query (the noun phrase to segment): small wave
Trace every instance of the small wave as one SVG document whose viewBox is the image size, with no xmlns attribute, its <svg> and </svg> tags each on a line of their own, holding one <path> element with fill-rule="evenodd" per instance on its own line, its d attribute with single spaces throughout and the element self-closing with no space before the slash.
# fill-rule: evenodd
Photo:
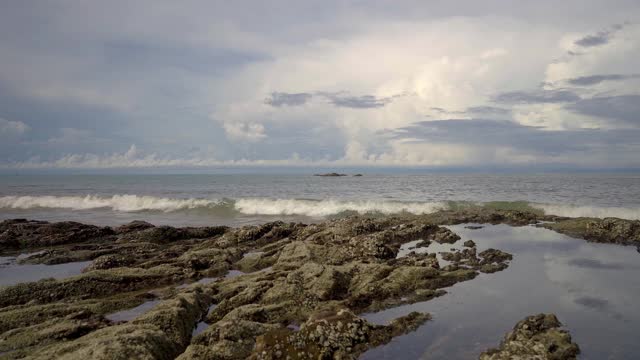
<svg viewBox="0 0 640 360">
<path fill-rule="evenodd" d="M 405 212 L 415 214 L 425 214 L 448 208 L 446 203 L 440 202 L 410 202 L 388 201 L 355 201 L 321 200 L 277 199 L 240 199 L 235 201 L 235 209 L 243 214 L 252 215 L 301 215 L 315 217 L 329 216 L 347 212 L 355 212 L 361 214 L 371 213 L 392 214 Z"/>
<path fill-rule="evenodd" d="M 77 210 L 89 210 L 93 209 L 106 208 L 121 212 L 152 211 L 162 211 L 167 212 L 208 207 L 213 207 L 221 203 L 217 200 L 195 199 L 175 199 L 150 196 L 126 195 L 114 195 L 110 197 L 105 197 L 88 195 L 86 196 L 8 196 L 0 197 L 0 208 L 21 209 L 48 208 L 53 208 Z"/>
<path fill-rule="evenodd" d="M 531 204 L 532 207 L 542 210 L 545 214 L 570 217 L 594 217 L 598 218 L 613 217 L 632 220 L 640 220 L 640 208 L 611 207 L 589 206 L 566 205 L 562 204 Z"/>
</svg>

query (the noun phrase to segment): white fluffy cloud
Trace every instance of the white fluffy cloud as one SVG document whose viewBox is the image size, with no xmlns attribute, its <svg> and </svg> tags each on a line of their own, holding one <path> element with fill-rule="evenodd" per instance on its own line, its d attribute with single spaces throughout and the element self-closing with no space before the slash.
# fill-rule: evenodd
<svg viewBox="0 0 640 360">
<path fill-rule="evenodd" d="M 5 139 L 17 138 L 25 133 L 30 130 L 30 127 L 24 123 L 20 121 L 12 121 L 0 118 L 0 138 Z"/>
</svg>

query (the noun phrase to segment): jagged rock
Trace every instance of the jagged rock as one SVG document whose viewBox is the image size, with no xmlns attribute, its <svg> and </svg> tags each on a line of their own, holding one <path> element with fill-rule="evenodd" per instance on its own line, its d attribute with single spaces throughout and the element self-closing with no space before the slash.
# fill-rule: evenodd
<svg viewBox="0 0 640 360">
<path fill-rule="evenodd" d="M 21 219 L 7 220 L 0 222 L 0 247 L 5 248 L 32 248 L 84 242 L 90 240 L 97 240 L 107 238 L 116 233 L 110 228 L 83 224 L 69 221 L 53 223 L 42 221 L 36 221 Z"/>
<path fill-rule="evenodd" d="M 107 270 L 98 270 L 62 280 L 47 279 L 35 282 L 24 283 L 0 288 L 0 307 L 30 303 L 44 304 L 67 299 L 77 299 L 108 296 L 116 292 L 124 292 L 153 287 L 178 281 L 182 276 L 179 269 L 165 266 L 160 266 L 152 269 L 126 268 L 119 268 Z"/>
<path fill-rule="evenodd" d="M 429 319 L 428 315 L 417 313 L 412 313 L 404 317 L 397 319 L 389 326 L 374 325 L 344 309 L 335 312 L 321 313 L 314 314 L 296 333 L 286 329 L 272 330 L 258 337 L 255 348 L 249 359 L 279 359 L 283 358 L 296 359 L 322 359 L 326 358 L 345 359 L 356 359 L 358 355 L 371 347 L 378 346 L 388 342 L 395 336 L 412 331 Z"/>
<path fill-rule="evenodd" d="M 156 226 L 145 221 L 136 220 L 129 223 L 120 226 L 115 229 L 115 233 L 118 234 L 123 234 L 140 231 L 155 227 Z"/>
<path fill-rule="evenodd" d="M 472 240 L 468 240 L 463 243 L 463 246 L 468 247 L 475 247 L 476 245 L 476 243 Z"/>
<path fill-rule="evenodd" d="M 580 351 L 578 345 L 572 341 L 570 334 L 565 330 L 559 329 L 562 325 L 554 314 L 539 314 L 538 315 L 530 316 L 519 322 L 512 331 L 507 334 L 498 348 L 487 350 L 480 355 L 480 360 L 537 359 L 562 360 L 567 360 L 576 359 Z"/>
<path fill-rule="evenodd" d="M 132 258 L 124 255 L 110 254 L 112 255 L 107 255 L 101 256 L 93 260 L 92 264 L 82 271 L 85 272 L 96 270 L 102 270 L 132 265 L 136 261 Z"/>
<path fill-rule="evenodd" d="M 80 358 L 109 360 L 116 359 L 173 359 L 185 349 L 191 338 L 192 330 L 210 300 L 209 295 L 198 289 L 181 294 L 172 299 L 163 302 L 147 313 L 140 316 L 130 323 L 111 326 L 96 331 L 72 341 L 61 342 L 36 353 L 30 358 L 39 360 L 52 359 L 76 359 Z"/>
<path fill-rule="evenodd" d="M 224 226 L 208 227 L 194 228 L 190 227 L 180 228 L 176 228 L 169 226 L 159 226 L 157 227 L 151 227 L 140 231 L 128 232 L 120 235 L 118 241 L 122 243 L 127 242 L 148 242 L 152 243 L 165 244 L 181 240 L 190 239 L 197 239 L 210 238 L 224 234 L 229 229 Z"/>
</svg>

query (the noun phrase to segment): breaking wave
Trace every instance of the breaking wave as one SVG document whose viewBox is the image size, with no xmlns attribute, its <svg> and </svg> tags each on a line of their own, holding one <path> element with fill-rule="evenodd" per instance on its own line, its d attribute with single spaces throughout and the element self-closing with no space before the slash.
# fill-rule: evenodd
<svg viewBox="0 0 640 360">
<path fill-rule="evenodd" d="M 410 202 L 388 201 L 355 201 L 321 200 L 274 199 L 240 199 L 235 202 L 235 208 L 240 212 L 244 214 L 257 215 L 303 215 L 315 217 L 334 215 L 346 212 L 355 212 L 360 214 L 371 213 L 392 214 L 405 212 L 415 214 L 423 214 L 430 213 L 447 208 L 447 204 L 440 202 Z"/>
<path fill-rule="evenodd" d="M 93 209 L 106 208 L 121 212 L 152 211 L 162 211 L 166 212 L 190 209 L 204 208 L 216 206 L 219 202 L 205 199 L 175 199 L 150 196 L 126 195 L 114 195 L 110 197 L 105 197 L 89 195 L 85 196 L 8 196 L 0 197 L 0 208 L 23 209 L 46 208 L 53 208 L 77 210 L 88 210 Z"/>
<path fill-rule="evenodd" d="M 546 214 L 550 214 L 559 216 L 574 217 L 594 217 L 598 218 L 613 217 L 634 220 L 640 220 L 640 208 L 611 207 L 591 206 L 566 205 L 562 204 L 531 204 L 532 207 L 543 211 Z"/>
<path fill-rule="evenodd" d="M 42 208 L 79 210 L 106 209 L 121 212 L 157 211 L 168 212 L 187 210 L 198 210 L 215 211 L 219 213 L 234 212 L 249 215 L 299 215 L 317 217 L 334 215 L 346 212 L 391 214 L 404 212 L 416 214 L 430 213 L 447 207 L 446 203 L 412 202 L 384 201 L 348 201 L 250 198 L 233 200 L 226 199 L 216 200 L 192 198 L 184 199 L 165 198 L 150 196 L 126 195 L 117 195 L 106 197 L 89 195 L 87 196 L 8 196 L 0 197 L 0 208 L 24 210 Z"/>
<path fill-rule="evenodd" d="M 0 209 L 15 209 L 19 210 L 40 209 L 66 209 L 76 211 L 99 209 L 107 209 L 118 212 L 142 212 L 146 211 L 165 212 L 188 211 L 203 211 L 225 216 L 244 215 L 327 217 L 347 213 L 370 214 L 387 214 L 409 213 L 418 215 L 432 213 L 440 210 L 482 207 L 510 210 L 521 210 L 538 211 L 554 215 L 572 217 L 616 217 L 628 219 L 640 219 L 640 208 L 581 206 L 558 204 L 529 203 L 524 201 L 479 203 L 475 202 L 422 202 L 416 201 L 410 202 L 383 200 L 345 200 L 327 199 L 323 200 L 295 199 L 245 198 L 236 199 L 172 198 L 123 194 L 125 195 L 101 196 L 91 195 L 81 196 L 0 196 Z"/>
</svg>

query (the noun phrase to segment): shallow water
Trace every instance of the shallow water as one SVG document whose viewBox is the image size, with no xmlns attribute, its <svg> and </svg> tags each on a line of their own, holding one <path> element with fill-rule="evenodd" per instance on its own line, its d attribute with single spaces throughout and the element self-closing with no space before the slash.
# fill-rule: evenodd
<svg viewBox="0 0 640 360">
<path fill-rule="evenodd" d="M 193 331 L 192 332 L 192 337 L 194 337 L 200 334 L 206 330 L 206 329 L 211 325 L 204 321 L 199 321 L 196 325 Z M 218 304 L 212 304 L 208 309 L 207 313 L 206 315 L 210 314 L 212 310 L 216 308 Z"/>
<path fill-rule="evenodd" d="M 75 262 L 53 265 L 31 264 L 18 264 L 17 261 L 35 254 L 25 254 L 15 257 L 0 257 L 0 286 L 14 285 L 19 283 L 36 281 L 47 278 L 61 279 L 81 274 L 82 270 L 91 264 L 91 261 Z"/>
<path fill-rule="evenodd" d="M 463 237 L 456 245 L 470 238 L 477 242 L 478 251 L 493 247 L 512 253 L 515 257 L 506 270 L 492 274 L 481 274 L 475 279 L 457 284 L 447 290 L 448 294 L 430 301 L 404 306 L 364 316 L 374 323 L 386 323 L 411 311 L 430 312 L 434 318 L 415 332 L 395 339 L 390 344 L 366 352 L 363 359 L 476 359 L 483 350 L 497 346 L 504 335 L 520 320 L 527 316 L 542 312 L 555 313 L 569 330 L 582 351 L 581 359 L 635 359 L 640 352 L 637 335 L 640 330 L 640 308 L 637 303 L 640 298 L 640 256 L 635 248 L 604 244 L 595 244 L 565 236 L 545 229 L 528 226 L 516 228 L 504 225 L 488 226 L 477 230 L 465 229 L 463 225 L 448 227 Z"/>
<path fill-rule="evenodd" d="M 105 318 L 114 322 L 130 321 L 154 308 L 161 300 L 151 300 L 133 308 L 124 310 L 110 314 L 106 315 L 105 314 Z"/>
</svg>

